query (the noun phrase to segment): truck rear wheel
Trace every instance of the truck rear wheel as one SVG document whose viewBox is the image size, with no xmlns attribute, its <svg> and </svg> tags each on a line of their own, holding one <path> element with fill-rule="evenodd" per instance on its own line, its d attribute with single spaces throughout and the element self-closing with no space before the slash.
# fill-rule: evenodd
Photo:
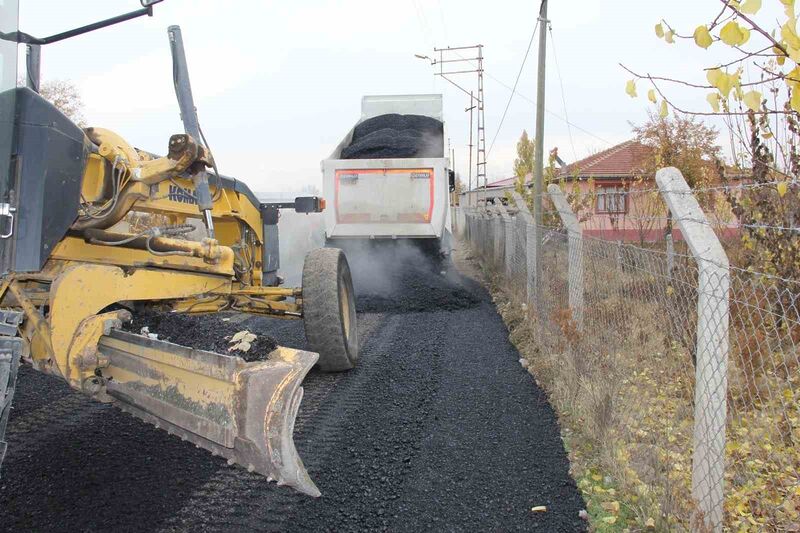
<svg viewBox="0 0 800 533">
<path fill-rule="evenodd" d="M 358 356 L 358 337 L 355 306 L 355 297 L 350 269 L 346 258 L 342 250 L 334 248 L 314 249 L 306 255 L 303 270 L 302 283 L 304 326 L 309 349 L 319 353 L 320 357 L 318 364 L 324 372 L 337 372 L 351 369 L 355 366 Z"/>
</svg>

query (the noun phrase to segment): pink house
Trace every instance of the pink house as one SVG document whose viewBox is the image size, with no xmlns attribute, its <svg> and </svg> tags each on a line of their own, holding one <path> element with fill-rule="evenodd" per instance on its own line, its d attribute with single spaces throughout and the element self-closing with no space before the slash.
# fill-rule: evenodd
<svg viewBox="0 0 800 533">
<path fill-rule="evenodd" d="M 571 164 L 563 166 L 557 171 L 556 180 L 570 197 L 570 203 L 577 208 L 577 213 L 585 236 L 609 240 L 644 243 L 662 241 L 666 234 L 669 220 L 666 206 L 658 190 L 653 175 L 642 174 L 647 158 L 652 156 L 652 149 L 634 140 L 629 140 Z M 488 184 L 485 190 L 468 191 L 465 195 L 473 194 L 478 196 L 465 205 L 495 201 L 505 202 L 519 180 L 516 176 Z M 712 201 L 715 206 L 707 215 L 720 235 L 727 237 L 736 235 L 738 225 L 726 202 Z M 740 171 L 731 171 L 728 180 L 743 180 L 747 177 Z M 673 239 L 682 239 L 679 230 L 673 225 Z M 528 174 L 525 181 L 527 187 L 532 187 L 532 177 Z"/>
<path fill-rule="evenodd" d="M 578 198 L 573 202 L 583 207 L 578 213 L 585 235 L 604 239 L 615 240 L 650 242 L 663 239 L 666 229 L 666 208 L 657 191 L 653 177 L 641 175 L 644 161 L 652 154 L 652 149 L 632 139 L 563 167 L 557 177 L 565 183 L 567 193 L 577 194 Z"/>
</svg>

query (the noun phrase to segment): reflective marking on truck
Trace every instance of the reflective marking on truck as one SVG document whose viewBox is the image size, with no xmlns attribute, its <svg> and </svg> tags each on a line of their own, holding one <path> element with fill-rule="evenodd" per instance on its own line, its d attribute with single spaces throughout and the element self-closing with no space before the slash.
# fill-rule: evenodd
<svg viewBox="0 0 800 533">
<path fill-rule="evenodd" d="M 334 207 L 337 223 L 348 224 L 365 224 L 431 223 L 434 204 L 434 194 L 435 188 L 433 168 L 378 168 L 376 169 L 341 169 L 335 171 L 335 188 Z M 394 220 L 381 213 L 340 213 L 340 185 L 345 185 L 349 197 L 354 191 L 349 187 L 358 183 L 360 177 L 368 178 L 370 174 L 374 175 L 378 174 L 388 178 L 393 174 L 404 174 L 414 180 L 422 180 L 427 179 L 429 183 L 429 189 L 427 212 L 401 212 L 396 214 Z"/>
</svg>

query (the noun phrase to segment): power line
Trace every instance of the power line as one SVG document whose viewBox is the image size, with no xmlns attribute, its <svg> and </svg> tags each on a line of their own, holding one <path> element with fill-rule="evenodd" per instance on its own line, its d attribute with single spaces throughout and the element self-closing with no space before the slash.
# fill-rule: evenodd
<svg viewBox="0 0 800 533">
<path fill-rule="evenodd" d="M 557 113 L 545 108 L 545 112 L 555 117 L 576 129 L 610 146 L 617 144 L 603 138 L 568 120 Z M 509 90 L 513 90 L 511 87 L 487 72 L 486 74 L 489 78 Z M 518 92 L 518 96 L 523 99 L 534 105 L 536 104 L 534 100 L 522 93 Z"/>
<path fill-rule="evenodd" d="M 412 0 L 422 35 L 423 39 L 427 40 L 428 44 L 432 47 L 434 42 L 431 36 L 431 32 L 426 20 L 424 16 L 424 13 L 419 6 L 416 0 Z"/>
<path fill-rule="evenodd" d="M 565 92 L 556 50 L 554 38 L 551 26 L 548 26 L 553 52 L 554 60 L 559 81 L 561 93 L 562 102 L 565 118 L 567 125 L 568 134 L 573 156 L 573 162 L 578 160 L 576 152 L 570 124 L 569 121 L 568 113 L 565 96 Z"/>
<path fill-rule="evenodd" d="M 545 112 L 564 122 L 574 128 L 610 146 L 614 146 L 616 144 L 595 134 L 568 120 L 557 113 L 545 108 Z M 486 76 L 503 87 L 512 92 L 513 88 L 487 71 L 485 71 Z M 521 92 L 515 93 L 521 98 L 536 106 L 536 101 Z"/>
<path fill-rule="evenodd" d="M 505 118 L 513 98 L 516 93 L 516 89 L 522 73 L 530 51 L 539 26 L 539 21 L 537 20 L 524 56 L 508 100 L 503 113 L 501 119 L 491 143 L 488 153 L 490 155 L 497 138 L 501 130 Z"/>
<path fill-rule="evenodd" d="M 443 8 L 441 0 L 437 0 L 442 27 L 445 39 L 445 40 L 449 42 L 449 38 L 447 29 L 445 21 L 444 9 Z"/>
</svg>

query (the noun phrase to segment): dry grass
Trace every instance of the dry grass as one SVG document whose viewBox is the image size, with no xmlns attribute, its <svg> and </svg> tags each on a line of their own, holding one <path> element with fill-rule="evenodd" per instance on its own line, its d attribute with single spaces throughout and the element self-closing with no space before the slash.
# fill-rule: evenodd
<svg viewBox="0 0 800 533">
<path fill-rule="evenodd" d="M 694 380 L 693 345 L 696 298 L 690 272 L 669 280 L 647 272 L 648 268 L 631 268 L 620 271 L 606 264 L 598 277 L 587 267 L 586 307 L 583 330 L 578 329 L 567 306 L 565 269 L 549 268 L 545 273 L 545 308 L 538 315 L 527 308 L 518 285 L 509 286 L 502 277 L 486 271 L 488 281 L 511 338 L 559 414 L 565 442 L 570 454 L 573 474 L 585 496 L 594 527 L 599 530 L 628 531 L 653 530 L 664 531 L 689 530 L 695 507 L 691 497 Z M 786 363 L 798 360 L 792 333 L 772 330 L 765 321 L 755 322 L 751 313 L 732 308 L 731 322 L 734 329 L 731 342 L 726 470 L 725 529 L 732 531 L 800 531 L 800 454 L 795 446 L 800 440 L 800 378 L 797 367 Z M 545 264 L 565 264 L 566 258 L 555 253 Z"/>
</svg>

